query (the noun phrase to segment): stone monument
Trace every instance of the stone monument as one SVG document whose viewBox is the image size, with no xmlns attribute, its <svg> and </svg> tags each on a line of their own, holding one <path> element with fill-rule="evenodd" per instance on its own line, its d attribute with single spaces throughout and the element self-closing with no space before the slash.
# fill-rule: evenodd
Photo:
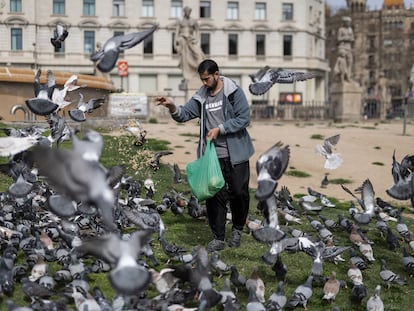
<svg viewBox="0 0 414 311">
<path fill-rule="evenodd" d="M 183 8 L 183 19 L 177 23 L 176 34 L 174 42 L 174 46 L 179 56 L 179 66 L 182 70 L 183 80 L 180 85 L 180 89 L 186 91 L 186 100 L 188 100 L 188 96 L 192 96 L 192 94 L 202 86 L 197 69 L 200 62 L 205 58 L 204 54 L 199 45 L 199 27 L 197 21 L 191 18 L 190 19 L 191 8 L 187 6 Z"/>
<path fill-rule="evenodd" d="M 359 84 L 352 78 L 353 56 L 353 44 L 355 40 L 351 24 L 351 17 L 343 17 L 342 20 L 343 24 L 338 30 L 338 34 L 337 38 L 338 42 L 338 56 L 334 68 L 334 77 L 330 92 L 333 106 L 333 110 L 332 112 L 334 120 L 339 122 L 346 121 L 358 121 L 361 117 L 361 112 L 362 90 Z"/>
</svg>

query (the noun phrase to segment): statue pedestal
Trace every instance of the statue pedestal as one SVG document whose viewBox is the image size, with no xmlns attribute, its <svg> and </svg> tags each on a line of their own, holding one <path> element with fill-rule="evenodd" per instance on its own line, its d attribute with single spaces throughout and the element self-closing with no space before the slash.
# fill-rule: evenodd
<svg viewBox="0 0 414 311">
<path fill-rule="evenodd" d="M 362 89 L 356 82 L 352 81 L 353 82 L 344 82 L 340 83 L 336 82 L 332 85 L 331 90 L 332 110 L 332 116 L 336 122 L 341 122 L 345 121 L 349 122 L 358 121 L 361 119 L 361 111 Z"/>
<path fill-rule="evenodd" d="M 198 74 L 194 74 L 188 80 L 184 79 L 182 81 L 179 87 L 179 89 L 184 91 L 185 93 L 185 100 L 188 101 L 194 94 L 194 93 L 198 91 L 202 85 L 200 78 Z"/>
</svg>

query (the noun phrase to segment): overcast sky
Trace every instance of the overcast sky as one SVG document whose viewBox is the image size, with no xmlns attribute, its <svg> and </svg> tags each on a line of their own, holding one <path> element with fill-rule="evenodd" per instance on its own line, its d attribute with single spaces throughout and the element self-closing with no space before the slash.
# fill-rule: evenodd
<svg viewBox="0 0 414 311">
<path fill-rule="evenodd" d="M 326 0 L 327 4 L 335 11 L 337 9 L 341 7 L 346 7 L 346 0 Z M 385 0 L 367 0 L 367 7 L 371 10 L 377 10 L 381 8 L 384 1 Z M 410 8 L 410 7 L 414 8 L 414 0 L 404 0 L 406 8 Z"/>
</svg>

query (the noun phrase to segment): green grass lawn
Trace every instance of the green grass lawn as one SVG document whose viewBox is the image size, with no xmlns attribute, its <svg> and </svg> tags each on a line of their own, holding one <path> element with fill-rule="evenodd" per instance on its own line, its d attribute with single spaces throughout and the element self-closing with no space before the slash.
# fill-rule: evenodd
<svg viewBox="0 0 414 311">
<path fill-rule="evenodd" d="M 381 237 L 373 222 L 369 225 L 363 228 L 367 235 L 374 243 L 373 248 L 376 261 L 369 264 L 370 269 L 363 271 L 364 283 L 368 288 L 368 297 L 363 300 L 361 305 L 350 301 L 351 285 L 347 276 L 349 253 L 341 254 L 347 261 L 336 264 L 329 262 L 325 262 L 323 275 L 329 276 L 332 271 L 336 271 L 338 279 L 347 281 L 349 287 L 341 289 L 334 303 L 329 305 L 322 301 L 322 286 L 315 287 L 308 305 L 309 310 L 330 310 L 334 305 L 339 307 L 343 310 L 366 310 L 366 302 L 377 284 L 382 284 L 381 295 L 386 310 L 413 310 L 412 301 L 414 293 L 414 281 L 404 270 L 402 263 L 402 248 L 392 251 L 387 249 L 385 239 Z M 169 142 L 149 139 L 142 148 L 133 146 L 133 138 L 125 136 L 115 137 L 104 134 L 105 143 L 101 163 L 106 167 L 122 163 L 126 168 L 127 174 L 137 179 L 143 179 L 149 176 L 153 178 L 156 187 L 155 200 L 159 203 L 165 193 L 173 190 L 184 193 L 189 198 L 189 188 L 187 183 L 174 183 L 171 170 L 164 163 L 158 171 L 154 172 L 148 165 L 154 151 L 169 150 Z M 275 290 L 278 282 L 270 266 L 262 261 L 261 256 L 269 250 L 269 246 L 256 241 L 246 229 L 242 237 L 242 246 L 236 249 L 228 247 L 220 253 L 222 260 L 229 264 L 237 266 L 241 274 L 248 277 L 256 265 L 260 275 L 266 286 L 266 299 Z M 192 219 L 185 210 L 184 215 L 176 216 L 169 210 L 161 216 L 166 226 L 166 240 L 185 247 L 191 252 L 196 245 L 206 245 L 212 238 L 210 230 L 205 219 Z M 288 271 L 285 286 L 285 292 L 288 297 L 292 294 L 296 287 L 305 282 L 310 272 L 312 259 L 304 253 L 282 253 L 282 260 L 288 267 Z M 405 286 L 392 285 L 390 289 L 386 289 L 379 277 L 380 265 L 379 258 L 384 258 L 387 262 L 389 269 L 407 278 L 409 284 Z M 329 198 L 336 204 L 335 208 L 326 208 L 320 213 L 327 217 L 337 220 L 339 213 L 348 218 L 349 201 L 339 202 L 333 198 Z M 115 294 L 110 285 L 105 274 L 90 274 L 91 288 L 97 284 L 108 297 L 112 298 Z M 6 310 L 5 303 L 6 299 L 12 299 L 20 305 L 29 305 L 22 292 L 20 287 L 17 283 L 12 297 L 3 296 L 0 310 Z M 155 269 L 160 269 L 167 266 L 167 259 L 154 235 L 153 248 L 161 265 Z M 337 241 L 336 245 L 350 245 L 349 235 L 344 229 L 333 232 Z M 254 197 L 255 189 L 251 189 L 251 195 L 250 214 L 256 218 L 263 218 L 257 208 L 257 203 Z M 290 226 L 308 232 L 311 236 L 317 234 L 310 226 L 305 216 L 302 215 L 303 224 Z M 241 303 L 245 306 L 247 302 L 248 290 L 240 290 L 237 295 Z M 214 276 L 213 281 L 216 289 L 220 289 L 227 275 L 221 277 Z M 2 176 L 0 186 L 1 191 L 6 190 L 11 180 Z M 148 288 L 148 297 L 158 295 L 151 284 Z M 414 224 L 410 217 L 403 217 L 411 230 Z M 302 194 L 294 194 L 295 199 L 294 203 L 300 213 L 302 212 L 297 203 L 297 198 Z M 405 215 L 412 215 L 412 208 L 407 206 L 405 210 Z M 57 264 L 51 264 L 52 273 L 61 267 Z M 388 223 L 394 233 L 398 234 L 395 229 L 395 223 Z M 17 261 L 21 263 L 24 259 L 21 253 Z M 289 232 L 281 219 L 282 229 Z M 290 186 L 283 183 L 283 178 L 279 186 Z M 402 247 L 410 247 L 406 244 L 401 242 Z M 232 225 L 228 224 L 228 234 Z M 317 214 L 310 215 L 318 219 Z M 124 230 L 134 230 L 129 227 Z M 84 263 L 90 263 L 89 259 Z"/>
</svg>

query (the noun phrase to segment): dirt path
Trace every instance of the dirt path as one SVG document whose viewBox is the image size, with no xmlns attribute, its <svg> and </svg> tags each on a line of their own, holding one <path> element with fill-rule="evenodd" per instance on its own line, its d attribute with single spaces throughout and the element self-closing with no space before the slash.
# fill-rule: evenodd
<svg viewBox="0 0 414 311">
<path fill-rule="evenodd" d="M 399 162 L 406 154 L 414 154 L 414 124 L 408 123 L 406 132 L 408 135 L 402 136 L 403 125 L 401 120 L 390 123 L 381 123 L 363 122 L 356 124 L 333 124 L 325 122 L 303 123 L 287 123 L 253 120 L 248 130 L 252 138 L 256 151 L 250 162 L 251 170 L 251 187 L 256 188 L 256 171 L 255 166 L 257 158 L 267 149 L 279 141 L 290 146 L 291 154 L 289 165 L 289 170 L 295 169 L 311 175 L 310 177 L 302 178 L 284 175 L 279 182 L 279 187 L 283 185 L 287 186 L 291 193 L 306 193 L 308 186 L 329 196 L 344 200 L 353 199 L 339 185 L 331 184 L 326 188 L 321 188 L 320 185 L 325 173 L 329 173 L 328 179 L 347 179 L 353 182 L 346 186 L 352 190 L 360 186 L 365 179 L 369 178 L 373 185 L 376 195 L 388 201 L 394 201 L 386 194 L 385 190 L 392 185 L 391 166 L 394 149 Z M 148 131 L 147 137 L 169 141 L 173 154 L 162 158 L 163 163 L 177 163 L 181 169 L 185 170 L 186 164 L 196 158 L 196 149 L 198 137 L 198 124 L 195 120 L 181 125 L 169 119 L 158 120 L 159 123 L 143 123 L 143 127 Z M 323 167 L 325 159 L 315 153 L 315 146 L 323 141 L 311 138 L 312 135 L 321 135 L 325 138 L 335 134 L 341 135 L 336 151 L 340 153 L 345 161 L 337 170 L 327 170 Z"/>
</svg>

